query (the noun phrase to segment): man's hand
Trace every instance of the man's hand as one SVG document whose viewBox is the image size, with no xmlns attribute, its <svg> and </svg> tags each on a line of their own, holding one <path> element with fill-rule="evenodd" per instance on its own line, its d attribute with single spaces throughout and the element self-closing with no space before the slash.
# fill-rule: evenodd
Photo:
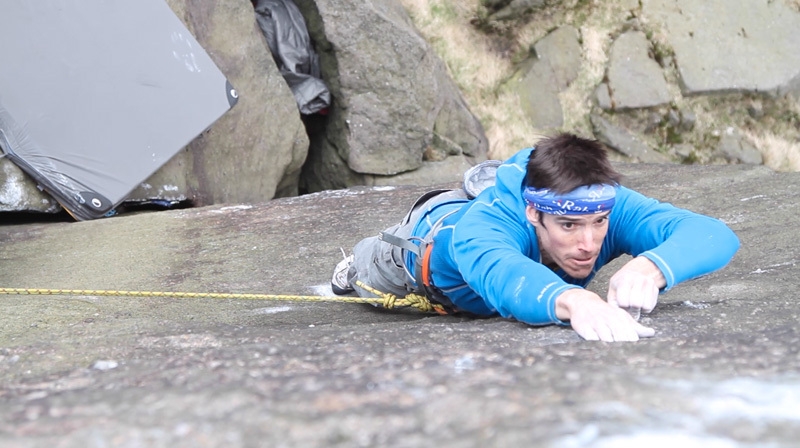
<svg viewBox="0 0 800 448">
<path fill-rule="evenodd" d="M 666 281 L 662 273 L 654 263 L 645 257 L 636 257 L 627 263 L 610 278 L 607 297 L 608 304 L 627 309 L 637 317 L 640 310 L 645 313 L 651 312 L 656 305 L 660 288 L 666 286 Z"/>
<path fill-rule="evenodd" d="M 655 331 L 651 328 L 645 327 L 637 322 L 624 310 L 608 303 L 595 293 L 575 287 L 564 292 L 556 299 L 556 313 L 558 318 L 562 320 L 569 320 L 572 327 L 580 336 L 587 340 L 598 340 L 607 342 L 626 341 L 638 341 L 640 337 L 654 337 Z"/>
</svg>

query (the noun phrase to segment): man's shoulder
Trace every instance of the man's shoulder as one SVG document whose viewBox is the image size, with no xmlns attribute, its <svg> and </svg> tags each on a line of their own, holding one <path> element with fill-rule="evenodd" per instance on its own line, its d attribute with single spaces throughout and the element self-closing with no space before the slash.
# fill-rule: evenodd
<svg viewBox="0 0 800 448">
<path fill-rule="evenodd" d="M 523 172 L 526 170 L 530 155 L 534 148 L 530 147 L 521 149 L 508 158 L 503 161 L 502 166 L 508 167 L 513 165 L 517 172 L 518 170 Z"/>
<path fill-rule="evenodd" d="M 632 199 L 634 203 L 635 202 L 643 200 L 656 200 L 653 198 L 651 198 L 635 190 L 625 186 L 621 185 L 617 185 L 615 189 L 616 191 L 616 199 L 617 203 L 622 203 L 622 205 L 628 204 Z"/>
</svg>

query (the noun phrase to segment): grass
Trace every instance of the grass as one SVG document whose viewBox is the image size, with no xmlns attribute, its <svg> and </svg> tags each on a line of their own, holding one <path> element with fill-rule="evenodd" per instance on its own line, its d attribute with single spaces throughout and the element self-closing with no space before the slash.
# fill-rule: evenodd
<svg viewBox="0 0 800 448">
<path fill-rule="evenodd" d="M 800 142 L 791 142 L 780 136 L 767 131 L 758 132 L 750 131 L 745 133 L 749 140 L 753 142 L 761 151 L 764 158 L 764 164 L 770 168 L 777 171 L 788 171 L 795 172 L 800 171 Z"/>
</svg>

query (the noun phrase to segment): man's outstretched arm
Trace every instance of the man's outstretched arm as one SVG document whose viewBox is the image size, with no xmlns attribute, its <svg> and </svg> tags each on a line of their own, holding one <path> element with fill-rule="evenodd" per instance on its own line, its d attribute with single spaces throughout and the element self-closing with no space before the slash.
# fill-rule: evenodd
<svg viewBox="0 0 800 448">
<path fill-rule="evenodd" d="M 659 269 L 666 281 L 660 290 L 667 290 L 684 281 L 708 274 L 724 267 L 732 258 L 739 248 L 739 240 L 733 231 L 722 221 L 646 197 L 632 190 L 620 186 L 617 197 L 617 202 L 611 215 L 608 240 L 612 242 L 615 253 L 626 253 L 649 259 Z"/>
</svg>

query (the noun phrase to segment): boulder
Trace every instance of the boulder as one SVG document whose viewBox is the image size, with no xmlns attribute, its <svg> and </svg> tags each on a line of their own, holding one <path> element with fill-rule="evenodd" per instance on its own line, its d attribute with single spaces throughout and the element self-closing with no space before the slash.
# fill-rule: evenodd
<svg viewBox="0 0 800 448">
<path fill-rule="evenodd" d="M 399 0 L 295 0 L 303 14 L 334 100 L 328 114 L 300 115 L 290 91 L 271 57 L 250 2 L 243 0 L 168 0 L 170 4 L 241 94 L 236 106 L 129 195 L 132 201 L 190 202 L 199 205 L 227 202 L 255 202 L 274 197 L 359 185 L 429 184 L 459 180 L 462 169 L 486 158 L 487 140 L 480 122 L 473 116 L 443 63 L 417 31 Z M 554 30 L 533 45 L 538 58 L 530 60 L 518 74 L 530 77 L 519 90 L 526 116 L 506 122 L 487 112 L 487 124 L 523 123 L 536 129 L 562 130 L 565 116 L 579 134 L 595 134 L 630 154 L 623 159 L 664 161 L 664 155 L 652 148 L 666 148 L 685 163 L 756 162 L 759 150 L 776 170 L 793 165 L 770 155 L 770 145 L 760 141 L 758 151 L 747 143 L 720 137 L 725 127 L 734 122 L 753 135 L 774 135 L 781 145 L 793 146 L 800 138 L 795 108 L 800 102 L 800 55 L 794 48 L 800 32 L 800 12 L 795 1 L 768 2 L 748 0 L 734 4 L 721 0 L 613 0 L 600 9 L 588 4 L 532 0 L 480 0 L 482 16 L 473 21 L 479 31 L 488 19 L 499 30 L 520 31 L 517 41 L 505 34 L 485 34 L 487 45 L 505 56 L 520 54 L 514 43 L 528 49 L 530 28 Z M 62 210 L 6 160 L 0 159 L 1 210 L 57 211 Z M 480 110 L 489 110 L 495 97 L 481 94 Z M 576 57 L 580 64 L 575 76 L 571 70 Z M 615 16 L 602 21 L 598 15 L 609 12 Z M 562 103 L 565 84 L 570 101 Z M 748 152 L 731 156 L 737 149 Z"/>
<path fill-rule="evenodd" d="M 64 209 L 49 195 L 39 189 L 36 182 L 16 165 L 7 158 L 3 157 L 0 161 L 0 212 L 34 212 L 55 213 Z"/>
<path fill-rule="evenodd" d="M 469 162 L 485 159 L 488 145 L 481 123 L 470 111 L 459 90 L 448 74 L 446 66 L 416 29 L 402 5 L 394 0 L 379 0 L 368 2 L 353 0 L 297 0 L 297 4 L 303 12 L 312 39 L 320 56 L 322 76 L 331 89 L 332 103 L 328 116 L 308 118 L 319 122 L 311 136 L 310 154 L 304 173 L 303 188 L 309 192 L 367 183 L 370 176 L 389 176 L 418 169 L 422 166 L 426 154 L 436 154 L 465 159 Z M 428 183 L 442 182 L 433 177 Z"/>
<path fill-rule="evenodd" d="M 564 124 L 563 111 L 559 98 L 559 93 L 568 87 L 578 75 L 581 64 L 581 49 L 578 32 L 573 26 L 563 26 L 545 36 L 534 45 L 535 55 L 524 64 L 522 68 L 509 83 L 509 88 L 516 92 L 520 100 L 520 104 L 531 125 L 536 129 L 553 130 Z"/>
<path fill-rule="evenodd" d="M 732 127 L 726 129 L 721 135 L 717 150 L 727 161 L 734 163 L 739 163 L 759 165 L 763 163 L 763 157 L 759 150 L 744 138 L 738 130 Z"/>
<path fill-rule="evenodd" d="M 664 104 L 670 102 L 670 97 L 665 80 L 659 64 L 648 56 L 649 43 L 644 33 L 637 31 L 630 31 L 619 36 L 612 45 L 608 67 L 608 83 L 612 109 L 619 109 L 646 108 Z"/>
<path fill-rule="evenodd" d="M 170 6 L 193 34 L 238 92 L 239 103 L 141 185 L 129 197 L 132 201 L 153 199 L 187 200 L 196 205 L 235 202 L 256 202 L 278 197 L 296 195 L 300 171 L 308 150 L 308 139 L 294 97 L 272 58 L 262 32 L 257 25 L 253 5 L 247 0 L 198 1 L 182 0 L 167 0 Z"/>
<path fill-rule="evenodd" d="M 638 138 L 635 134 L 624 128 L 615 125 L 599 115 L 591 115 L 591 121 L 596 138 L 605 145 L 632 160 L 648 163 L 666 163 L 670 162 L 669 158 L 658 152 L 652 149 Z"/>
<path fill-rule="evenodd" d="M 684 94 L 698 94 L 712 92 L 762 92 L 779 93 L 790 88 L 791 81 L 800 75 L 800 53 L 797 49 L 800 38 L 800 15 L 785 1 L 743 0 L 735 3 L 719 0 L 697 2 L 692 0 L 642 0 L 642 10 L 645 17 L 669 31 L 667 38 L 674 52 L 680 74 Z"/>
</svg>

